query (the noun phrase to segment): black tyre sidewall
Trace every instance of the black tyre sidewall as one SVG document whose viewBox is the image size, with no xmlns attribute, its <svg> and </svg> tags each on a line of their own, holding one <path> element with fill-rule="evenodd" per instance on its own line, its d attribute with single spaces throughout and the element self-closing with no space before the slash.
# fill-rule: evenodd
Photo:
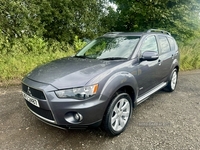
<svg viewBox="0 0 200 150">
<path fill-rule="evenodd" d="M 165 89 L 170 92 L 173 92 L 176 88 L 178 77 L 178 73 L 176 67 L 172 72 L 170 76 L 170 82 L 169 80 L 168 84 Z M 175 88 L 173 90 L 171 85 L 172 79 L 172 78 L 175 71 L 177 76 Z"/>
<path fill-rule="evenodd" d="M 104 123 L 103 121 L 104 125 L 104 129 L 109 133 L 114 136 L 114 135 L 118 135 L 122 133 L 125 129 L 130 119 L 130 117 L 132 113 L 132 101 L 130 97 L 127 93 L 120 93 L 119 95 L 115 96 L 113 100 L 109 106 L 107 112 L 105 116 Z M 122 130 L 118 131 L 116 131 L 112 128 L 111 123 L 111 119 L 113 110 L 117 102 L 122 98 L 123 98 L 123 97 L 127 99 L 129 101 L 130 105 L 130 112 L 129 117 L 126 123 L 126 124 Z"/>
</svg>

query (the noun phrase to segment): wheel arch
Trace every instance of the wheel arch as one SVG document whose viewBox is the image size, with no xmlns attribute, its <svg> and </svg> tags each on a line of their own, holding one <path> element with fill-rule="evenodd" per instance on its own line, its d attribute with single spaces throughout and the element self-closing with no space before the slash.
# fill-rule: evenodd
<svg viewBox="0 0 200 150">
<path fill-rule="evenodd" d="M 122 92 L 127 93 L 130 97 L 132 100 L 132 107 L 136 107 L 134 105 L 136 99 L 136 95 L 134 89 L 129 85 L 125 85 L 123 86 L 116 91 L 115 93 L 116 93 L 120 92 L 118 93 Z"/>
<path fill-rule="evenodd" d="M 168 81 L 169 81 L 171 76 L 171 72 L 175 69 L 177 69 L 177 73 L 179 73 L 180 68 L 179 63 L 177 59 L 175 59 L 172 64 L 170 70 L 167 80 Z"/>
<path fill-rule="evenodd" d="M 103 90 L 102 91 L 101 95 L 106 95 L 107 97 L 107 105 L 104 111 L 104 116 L 103 114 L 102 122 L 105 118 L 105 114 L 107 113 L 108 109 L 114 98 L 117 95 L 123 92 L 128 94 L 130 96 L 131 100 L 131 104 L 132 108 L 136 106 L 135 103 L 137 97 L 138 91 L 137 84 L 136 80 L 134 76 L 128 72 L 117 72 L 119 73 L 115 74 L 111 77 L 108 80 L 104 86 Z"/>
<path fill-rule="evenodd" d="M 177 73 L 178 73 L 180 68 L 179 68 L 178 64 L 177 66 L 173 67 L 177 69 Z"/>
<path fill-rule="evenodd" d="M 105 84 L 102 90 L 101 95 L 103 95 L 107 96 L 109 103 L 112 101 L 113 95 L 114 97 L 117 92 L 124 92 L 128 93 L 132 100 L 133 105 L 138 93 L 138 87 L 137 82 L 135 78 L 131 73 L 127 72 L 118 72 L 110 77 Z M 107 108 L 109 105 L 108 103 L 108 105 Z"/>
</svg>

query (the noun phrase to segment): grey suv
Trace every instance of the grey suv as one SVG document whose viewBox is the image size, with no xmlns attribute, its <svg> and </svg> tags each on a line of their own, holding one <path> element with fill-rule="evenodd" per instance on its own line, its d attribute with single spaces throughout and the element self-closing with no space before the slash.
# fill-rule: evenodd
<svg viewBox="0 0 200 150">
<path fill-rule="evenodd" d="M 23 96 L 28 107 L 31 112 L 40 119 L 48 124 L 62 128 L 85 128 L 89 126 L 97 126 L 101 125 L 106 131 L 113 135 L 118 135 L 124 131 L 130 118 L 132 111 L 132 107 L 136 106 L 145 100 L 151 95 L 160 89 L 164 89 L 170 92 L 174 91 L 177 83 L 179 67 L 179 52 L 176 42 L 169 32 L 152 29 L 145 32 L 138 33 L 132 32 L 114 32 L 108 33 L 92 41 L 73 57 L 68 57 L 56 60 L 38 67 L 28 74 L 22 81 L 22 90 Z"/>
</svg>

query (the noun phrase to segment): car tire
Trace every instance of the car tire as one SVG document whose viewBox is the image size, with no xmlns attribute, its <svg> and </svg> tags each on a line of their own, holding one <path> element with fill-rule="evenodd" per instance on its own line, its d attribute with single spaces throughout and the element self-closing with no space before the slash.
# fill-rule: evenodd
<svg viewBox="0 0 200 150">
<path fill-rule="evenodd" d="M 121 94 L 116 94 L 113 99 L 113 100 L 109 106 L 105 115 L 103 122 L 103 128 L 109 133 L 113 136 L 121 134 L 125 129 L 132 113 L 132 101 L 130 97 L 127 93 L 119 93 Z"/>
<path fill-rule="evenodd" d="M 178 76 L 178 72 L 176 68 L 172 71 L 172 72 L 170 76 L 170 79 L 167 85 L 164 89 L 165 91 L 172 92 L 175 90 L 177 84 Z"/>
</svg>

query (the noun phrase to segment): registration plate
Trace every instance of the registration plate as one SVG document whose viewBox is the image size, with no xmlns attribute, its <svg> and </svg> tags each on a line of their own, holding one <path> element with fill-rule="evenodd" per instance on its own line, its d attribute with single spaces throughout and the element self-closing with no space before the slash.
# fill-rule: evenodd
<svg viewBox="0 0 200 150">
<path fill-rule="evenodd" d="M 39 104 L 38 100 L 22 92 L 24 99 L 31 103 L 32 104 L 38 107 L 40 107 Z"/>
</svg>

